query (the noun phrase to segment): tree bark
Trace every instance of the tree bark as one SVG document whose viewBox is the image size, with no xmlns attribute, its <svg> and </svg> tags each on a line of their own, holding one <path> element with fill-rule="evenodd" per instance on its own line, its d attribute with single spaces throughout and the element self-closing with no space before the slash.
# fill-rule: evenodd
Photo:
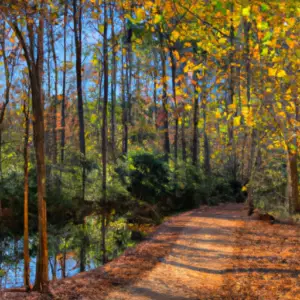
<svg viewBox="0 0 300 300">
<path fill-rule="evenodd" d="M 193 120 L 193 134 L 192 153 L 192 164 L 195 166 L 197 166 L 199 162 L 199 133 L 198 129 L 199 117 L 199 93 L 198 95 L 197 88 L 198 84 L 195 84 L 194 89 L 194 101 Z M 193 75 L 195 82 L 197 79 L 196 74 Z"/>
<path fill-rule="evenodd" d="M 103 119 L 102 128 L 102 206 L 103 212 L 101 220 L 102 242 L 102 263 L 105 264 L 107 260 L 106 255 L 106 218 L 107 210 L 106 212 L 107 182 L 107 116 L 108 94 L 108 84 L 109 86 L 108 78 L 109 74 L 108 73 L 108 47 L 107 32 L 108 26 L 107 9 L 107 5 L 106 0 L 104 0 L 104 22 L 103 45 L 103 54 L 104 58 L 103 62 L 104 72 L 104 95 L 103 108 L 103 112 L 102 121 Z"/>
<path fill-rule="evenodd" d="M 128 105 L 126 101 L 125 82 L 125 69 L 124 65 L 125 63 L 125 59 L 123 51 L 122 52 L 122 61 L 121 76 L 121 80 L 122 100 L 122 128 L 123 126 L 122 135 L 122 153 L 123 155 L 127 155 L 128 149 Z"/>
<path fill-rule="evenodd" d="M 161 65 L 162 71 L 162 99 L 164 118 L 164 124 L 163 128 L 164 134 L 164 148 L 165 160 L 168 160 L 170 155 L 170 150 L 169 131 L 169 126 L 168 105 L 168 99 L 167 92 L 168 88 L 167 79 L 166 58 L 166 56 L 164 48 L 164 39 L 163 35 L 161 27 L 159 32 L 160 48 Z"/>
<path fill-rule="evenodd" d="M 28 212 L 29 188 L 29 174 L 28 170 L 29 158 L 29 125 L 30 121 L 29 110 L 29 104 L 25 102 L 30 100 L 28 94 L 28 99 L 24 100 L 23 106 L 24 122 L 25 131 L 24 134 L 24 147 L 23 151 L 24 163 L 24 251 L 23 249 L 24 257 L 24 284 L 26 291 L 30 290 L 30 270 L 29 263 L 30 265 L 29 246 L 29 235 Z"/>
<path fill-rule="evenodd" d="M 79 132 L 80 152 L 81 156 L 80 158 L 82 166 L 82 183 L 81 200 L 84 206 L 85 193 L 86 177 L 86 170 L 85 166 L 86 160 L 86 151 L 85 136 L 84 113 L 83 103 L 82 80 L 82 4 L 83 6 L 82 0 L 73 0 L 73 16 L 74 32 L 76 55 L 76 74 L 77 96 L 77 104 L 79 124 Z M 84 216 L 80 216 L 83 218 L 83 227 L 82 231 L 83 235 L 82 240 L 80 254 L 80 270 L 81 272 L 85 271 L 86 261 L 86 242 L 87 240 Z"/>
<path fill-rule="evenodd" d="M 171 66 L 172 74 L 172 88 L 173 98 L 175 110 L 175 129 L 174 148 L 174 152 L 175 168 L 177 168 L 178 160 L 178 143 L 179 127 L 179 123 L 177 107 L 176 85 L 176 69 L 177 71 L 176 65 L 176 61 L 175 57 L 173 53 L 174 49 L 170 49 Z"/>
<path fill-rule="evenodd" d="M 62 88 L 62 92 L 61 113 L 61 135 L 60 148 L 61 146 L 60 152 L 61 150 L 60 157 L 60 162 L 62 166 L 64 162 L 65 152 L 65 116 L 66 96 L 66 66 L 67 38 L 67 27 L 68 7 L 68 0 L 65 0 L 64 13 L 64 20 L 63 41 L 63 57 L 64 61 L 63 66 L 63 71 Z M 62 174 L 59 176 L 62 177 Z"/>
<path fill-rule="evenodd" d="M 181 131 L 181 137 L 182 153 L 182 159 L 186 164 L 187 159 L 186 146 L 185 127 L 185 113 L 183 110 L 182 114 L 182 118 Z"/>
<path fill-rule="evenodd" d="M 291 214 L 298 212 L 300 212 L 299 191 L 298 186 L 298 182 L 297 159 L 297 152 L 296 150 L 289 147 L 287 151 L 287 169 L 288 181 L 287 185 L 288 187 L 288 191 L 289 209 Z"/>
<path fill-rule="evenodd" d="M 50 33 L 51 49 L 53 57 L 54 67 L 54 76 L 55 74 L 54 87 L 55 93 L 54 97 L 53 110 L 53 131 L 52 160 L 53 164 L 57 164 L 57 115 L 58 95 L 58 74 L 57 61 L 57 57 L 55 49 L 55 41 L 53 29 L 53 25 L 51 23 L 49 24 L 50 28 Z"/>
<path fill-rule="evenodd" d="M 81 194 L 82 201 L 84 201 L 85 193 L 85 181 L 86 177 L 85 162 L 86 151 L 85 138 L 84 113 L 83 103 L 82 82 L 82 0 L 73 0 L 73 15 L 74 31 L 76 54 L 76 73 L 77 95 L 77 104 L 79 124 L 79 134 L 80 148 L 82 168 L 82 196 Z"/>
<path fill-rule="evenodd" d="M 116 143 L 115 139 L 116 133 L 116 121 L 115 117 L 116 97 L 116 89 L 117 85 L 116 78 L 117 73 L 116 48 L 116 41 L 114 23 L 114 13 L 112 5 L 110 8 L 111 20 L 112 50 L 112 67 L 111 88 L 111 140 L 113 159 L 116 160 L 116 153 L 115 155 L 116 147 Z"/>
</svg>

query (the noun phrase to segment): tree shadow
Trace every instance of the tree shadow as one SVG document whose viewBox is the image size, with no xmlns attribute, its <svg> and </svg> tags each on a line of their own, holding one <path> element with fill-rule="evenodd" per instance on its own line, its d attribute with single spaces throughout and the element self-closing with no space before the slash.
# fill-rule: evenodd
<svg viewBox="0 0 300 300">
<path fill-rule="evenodd" d="M 196 300 L 200 298 L 189 298 L 178 296 L 173 296 L 169 294 L 161 293 L 156 292 L 147 288 L 135 287 L 134 288 L 130 290 L 135 294 L 137 294 L 149 297 L 150 299 L 161 300 Z"/>
<path fill-rule="evenodd" d="M 226 268 L 222 270 L 217 270 L 206 268 L 200 267 L 196 267 L 176 262 L 172 261 L 164 261 L 163 263 L 171 265 L 178 267 L 189 269 L 195 271 L 211 274 L 222 275 L 232 273 L 234 274 L 239 273 L 255 273 L 276 274 L 288 274 L 292 276 L 292 277 L 296 277 L 300 274 L 300 270 L 291 270 L 285 269 L 271 268 Z"/>
</svg>

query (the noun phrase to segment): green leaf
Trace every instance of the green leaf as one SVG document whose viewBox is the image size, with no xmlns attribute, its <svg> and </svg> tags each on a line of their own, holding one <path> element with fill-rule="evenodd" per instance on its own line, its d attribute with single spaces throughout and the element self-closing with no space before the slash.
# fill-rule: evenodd
<svg viewBox="0 0 300 300">
<path fill-rule="evenodd" d="M 162 20 L 162 15 L 157 14 L 155 15 L 153 20 L 154 24 L 157 24 L 161 22 Z"/>
<path fill-rule="evenodd" d="M 265 12 L 269 10 L 269 6 L 265 3 L 263 3 L 262 2 L 261 7 L 262 12 Z"/>
<path fill-rule="evenodd" d="M 269 30 L 269 32 L 267 32 L 264 36 L 262 41 L 265 42 L 270 40 L 272 36 L 272 34 Z"/>
<path fill-rule="evenodd" d="M 92 124 L 95 124 L 97 120 L 97 115 L 96 114 L 92 114 L 90 120 Z"/>
</svg>

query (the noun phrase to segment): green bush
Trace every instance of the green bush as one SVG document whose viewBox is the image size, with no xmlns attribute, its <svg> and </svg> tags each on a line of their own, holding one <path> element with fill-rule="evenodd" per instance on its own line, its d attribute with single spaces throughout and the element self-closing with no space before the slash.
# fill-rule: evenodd
<svg viewBox="0 0 300 300">
<path fill-rule="evenodd" d="M 128 174 L 130 179 L 129 190 L 133 197 L 135 198 L 152 204 L 164 202 L 168 196 L 170 179 L 170 172 L 169 168 L 167 164 L 161 155 L 156 155 L 151 153 L 145 152 L 135 152 L 130 154 L 129 159 L 129 167 Z"/>
<path fill-rule="evenodd" d="M 236 180 L 216 175 L 206 176 L 201 168 L 190 165 L 179 166 L 179 167 L 174 176 L 173 196 L 174 209 L 191 209 L 204 204 L 207 205 L 216 205 L 223 202 L 241 202 L 245 200 L 245 196 L 242 191 L 242 184 Z"/>
</svg>

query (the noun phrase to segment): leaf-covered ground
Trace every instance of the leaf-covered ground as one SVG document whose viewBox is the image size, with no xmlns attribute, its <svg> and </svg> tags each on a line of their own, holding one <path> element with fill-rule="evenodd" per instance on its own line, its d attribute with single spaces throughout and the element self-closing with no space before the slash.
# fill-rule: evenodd
<svg viewBox="0 0 300 300">
<path fill-rule="evenodd" d="M 68 279 L 57 281 L 51 284 L 52 297 L 42 297 L 34 293 L 29 295 L 23 294 L 2 293 L 1 299 L 78 299 L 108 300 L 126 299 L 130 300 L 159 299 L 183 300 L 188 299 L 287 299 L 295 300 L 300 298 L 300 228 L 296 226 L 278 224 L 272 225 L 262 221 L 254 221 L 245 216 L 243 205 L 235 204 L 228 204 L 211 208 L 205 207 L 176 216 L 160 226 L 156 233 L 150 238 L 133 249 L 128 249 L 122 256 L 103 267 L 90 272 L 83 273 Z"/>
</svg>

